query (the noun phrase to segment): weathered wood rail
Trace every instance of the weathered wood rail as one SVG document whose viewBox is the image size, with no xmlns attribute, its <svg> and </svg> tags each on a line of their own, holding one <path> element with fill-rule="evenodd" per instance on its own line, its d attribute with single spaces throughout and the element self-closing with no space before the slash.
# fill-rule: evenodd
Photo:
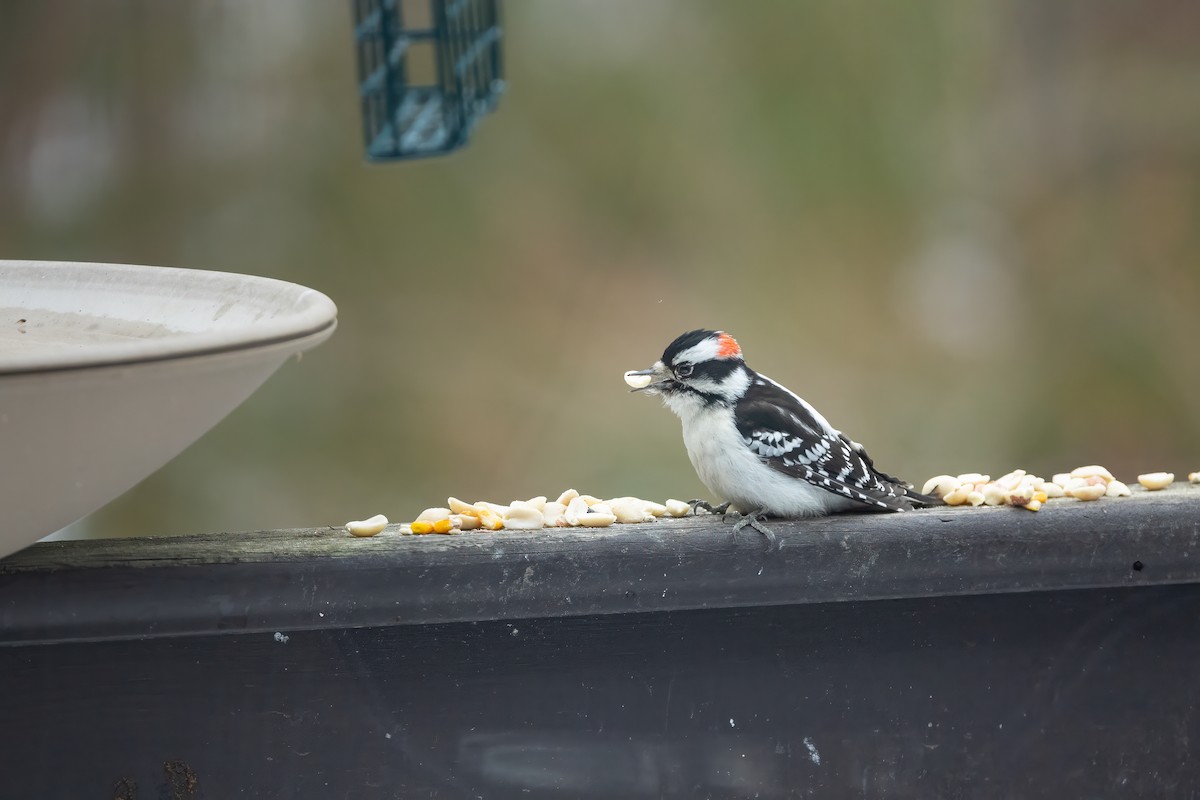
<svg viewBox="0 0 1200 800">
<path fill-rule="evenodd" d="M 600 529 L 355 539 L 332 529 L 38 544 L 0 562 L 0 758 L 4 797 L 785 797 L 789 796 L 930 797 L 1190 796 L 1199 792 L 1200 676 L 1200 487 L 1178 486 L 1165 492 L 1090 503 L 1055 501 L 1036 514 L 1012 508 L 948 509 L 773 523 L 780 547 L 711 517 Z"/>
</svg>

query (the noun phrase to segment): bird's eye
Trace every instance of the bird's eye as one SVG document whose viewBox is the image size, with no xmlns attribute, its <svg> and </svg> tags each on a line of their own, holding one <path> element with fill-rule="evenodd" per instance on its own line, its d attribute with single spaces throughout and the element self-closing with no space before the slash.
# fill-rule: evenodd
<svg viewBox="0 0 1200 800">
<path fill-rule="evenodd" d="M 676 374 L 682 378 L 688 378 L 693 372 L 694 367 L 690 364 L 683 364 L 676 368 Z"/>
</svg>

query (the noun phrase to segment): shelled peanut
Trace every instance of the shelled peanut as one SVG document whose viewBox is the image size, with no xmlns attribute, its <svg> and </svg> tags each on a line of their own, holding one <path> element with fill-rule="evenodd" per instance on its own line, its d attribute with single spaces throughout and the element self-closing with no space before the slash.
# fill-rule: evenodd
<svg viewBox="0 0 1200 800">
<path fill-rule="evenodd" d="M 483 501 L 469 503 L 449 496 L 446 507 L 427 508 L 409 524 L 400 526 L 401 533 L 446 535 L 475 530 L 540 530 L 544 528 L 593 527 L 652 522 L 662 517 L 684 517 L 696 513 L 689 503 L 674 499 L 659 503 L 630 496 L 617 497 L 605 500 L 570 489 L 552 500 L 542 496 L 500 504 Z M 1049 481 L 1019 468 L 993 480 L 990 475 L 978 473 L 934 476 L 923 485 L 922 493 L 935 496 L 952 506 L 995 506 L 1010 505 L 1037 512 L 1050 500 L 1069 498 L 1084 501 L 1132 496 L 1131 488 L 1102 466 L 1090 465 L 1054 475 Z M 388 524 L 383 514 L 366 520 L 347 523 L 345 529 L 354 536 L 367 537 L 381 532 Z M 1175 474 L 1160 472 L 1138 475 L 1138 482 L 1149 492 L 1170 487 Z M 1187 474 L 1191 483 L 1200 484 L 1199 471 Z"/>
<path fill-rule="evenodd" d="M 383 531 L 388 524 L 388 520 L 385 515 L 379 514 L 364 520 L 347 522 L 344 526 L 347 532 L 356 537 L 371 537 Z"/>
<path fill-rule="evenodd" d="M 1153 491 L 1161 490 L 1171 485 L 1174 481 L 1174 474 L 1165 472 L 1152 473 L 1142 474 L 1138 476 L 1138 481 L 1142 486 L 1148 490 Z"/>
<path fill-rule="evenodd" d="M 1131 496 L 1132 492 L 1128 485 L 1114 477 L 1109 470 L 1099 465 L 1080 466 L 1068 473 L 1057 473 L 1049 481 L 1020 469 L 1015 470 L 994 480 L 988 475 L 973 473 L 935 476 L 925 483 L 922 492 L 940 498 L 948 505 L 1011 505 L 1037 511 L 1049 500 L 1066 497 L 1084 501 Z M 1170 473 L 1151 473 L 1138 476 L 1139 483 L 1148 490 L 1159 490 L 1171 485 L 1175 476 Z"/>
<path fill-rule="evenodd" d="M 654 521 L 662 516 L 681 517 L 693 513 L 689 503 L 672 499 L 663 504 L 630 496 L 619 497 L 605 500 L 570 489 L 553 500 L 540 496 L 503 505 L 482 501 L 468 503 L 453 497 L 448 498 L 446 507 L 433 507 L 422 512 L 407 528 L 412 534 L 449 533 L 479 529 L 494 531 L 505 530 L 533 530 L 562 527 L 606 527 L 616 523 L 633 524 Z"/>
</svg>

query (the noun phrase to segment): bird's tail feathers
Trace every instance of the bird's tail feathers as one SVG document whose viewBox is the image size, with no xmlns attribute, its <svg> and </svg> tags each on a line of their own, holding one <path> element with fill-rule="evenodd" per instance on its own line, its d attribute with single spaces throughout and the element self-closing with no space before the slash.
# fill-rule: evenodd
<svg viewBox="0 0 1200 800">
<path fill-rule="evenodd" d="M 905 492 L 905 496 L 914 506 L 921 507 L 929 507 L 945 505 L 944 501 L 932 495 L 927 495 L 917 492 L 911 486 L 907 486 Z"/>
</svg>

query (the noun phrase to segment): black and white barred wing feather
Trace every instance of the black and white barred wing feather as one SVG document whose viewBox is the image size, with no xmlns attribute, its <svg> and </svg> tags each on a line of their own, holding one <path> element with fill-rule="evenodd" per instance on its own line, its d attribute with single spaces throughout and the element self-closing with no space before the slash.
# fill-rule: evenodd
<svg viewBox="0 0 1200 800">
<path fill-rule="evenodd" d="M 735 415 L 739 431 L 747 447 L 771 468 L 781 473 L 866 505 L 894 511 L 910 510 L 924 498 L 899 481 L 877 470 L 862 446 L 822 424 L 808 408 L 796 402 L 787 391 L 759 384 L 760 392 L 748 393 L 738 404 Z"/>
</svg>

